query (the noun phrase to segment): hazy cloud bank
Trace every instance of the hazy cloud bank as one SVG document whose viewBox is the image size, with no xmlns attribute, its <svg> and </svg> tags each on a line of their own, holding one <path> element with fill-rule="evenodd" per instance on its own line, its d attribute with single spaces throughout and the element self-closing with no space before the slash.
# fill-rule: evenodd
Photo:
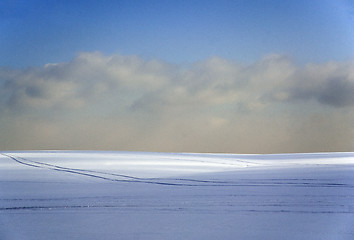
<svg viewBox="0 0 354 240">
<path fill-rule="evenodd" d="M 328 151 L 354 151 L 354 131 L 351 124 L 354 120 L 354 62 L 332 62 L 321 64 L 310 64 L 300 67 L 284 56 L 276 55 L 269 55 L 250 65 L 246 65 L 215 57 L 186 66 L 173 65 L 159 60 L 145 60 L 135 56 L 105 56 L 97 53 L 82 53 L 70 62 L 54 64 L 48 64 L 41 68 L 18 69 L 0 68 L 0 132 L 1 136 L 0 149 L 95 149 L 211 152 L 285 152 Z"/>
</svg>

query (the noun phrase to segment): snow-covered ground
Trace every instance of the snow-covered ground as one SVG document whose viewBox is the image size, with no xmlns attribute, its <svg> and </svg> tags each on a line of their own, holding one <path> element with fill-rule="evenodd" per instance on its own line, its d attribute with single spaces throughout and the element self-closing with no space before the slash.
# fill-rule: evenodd
<svg viewBox="0 0 354 240">
<path fill-rule="evenodd" d="M 277 154 L 273 155 L 202 154 L 124 152 L 72 151 L 44 151 L 28 152 L 0 152 L 0 240 L 97 239 L 270 239 L 350 240 L 354 239 L 354 153 Z"/>
</svg>

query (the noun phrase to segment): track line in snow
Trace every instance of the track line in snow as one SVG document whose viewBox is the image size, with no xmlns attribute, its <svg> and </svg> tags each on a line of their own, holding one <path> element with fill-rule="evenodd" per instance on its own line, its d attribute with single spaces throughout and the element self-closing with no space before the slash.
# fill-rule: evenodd
<svg viewBox="0 0 354 240">
<path fill-rule="evenodd" d="M 56 171 L 64 172 L 81 175 L 100 179 L 105 180 L 117 182 L 126 182 L 143 183 L 163 185 L 178 186 L 201 186 L 196 184 L 192 184 L 168 182 L 161 182 L 159 178 L 155 178 L 151 179 L 147 178 L 141 178 L 127 175 L 110 173 L 98 171 L 89 170 L 72 168 L 68 168 L 50 164 L 34 161 L 20 157 L 15 156 L 7 154 L 1 153 L 2 155 L 10 158 L 20 164 L 32 167 L 46 169 Z M 220 184 L 220 182 L 210 181 L 204 180 L 182 179 L 174 179 L 181 181 L 191 181 L 203 183 L 215 183 Z M 100 174 L 104 175 L 118 177 L 125 178 L 127 179 L 119 179 L 103 176 L 97 175 L 95 174 Z M 205 186 L 205 184 L 202 185 Z M 164 179 L 167 180 L 169 179 Z"/>
<path fill-rule="evenodd" d="M 248 179 L 236 182 L 234 181 L 202 180 L 185 178 L 143 178 L 121 174 L 75 168 L 69 168 L 51 164 L 35 161 L 12 155 L 3 153 L 0 154 L 13 160 L 20 164 L 31 167 L 39 168 L 79 175 L 108 181 L 117 182 L 138 183 L 155 184 L 159 185 L 176 186 L 214 186 L 257 187 L 257 186 L 264 187 L 287 187 L 291 186 L 296 187 L 337 187 L 354 188 L 354 185 L 341 183 L 321 182 L 311 182 L 310 179 L 268 179 L 265 181 L 261 179 L 254 180 Z"/>
<path fill-rule="evenodd" d="M 189 212 L 210 213 L 232 213 L 236 212 L 257 213 L 280 213 L 321 214 L 353 214 L 354 212 L 349 210 L 305 210 L 283 209 L 232 209 L 228 208 L 222 209 L 214 209 L 197 208 L 193 206 L 187 207 L 180 206 L 166 207 L 157 205 L 155 206 L 146 206 L 136 205 L 126 205 L 122 206 L 112 205 L 64 205 L 42 206 L 31 206 L 9 207 L 0 207 L 0 212 L 13 211 L 21 211 L 25 210 L 32 211 L 52 211 L 56 210 L 91 209 L 107 209 L 111 210 L 118 209 L 121 211 L 129 211 L 133 210 L 141 212 L 142 211 L 165 212 Z"/>
<path fill-rule="evenodd" d="M 102 176 L 96 175 L 92 173 L 99 173 L 105 175 L 113 175 L 111 174 L 107 174 L 107 173 L 88 170 L 78 169 L 74 169 L 43 163 L 30 160 L 19 157 L 15 157 L 8 154 L 1 154 L 5 156 L 6 156 L 23 165 L 56 171 L 70 173 L 99 179 L 117 182 L 134 182 L 145 183 L 163 185 L 175 185 L 188 186 L 188 184 L 170 183 L 160 182 L 156 181 L 152 181 L 140 180 L 140 179 L 136 177 L 117 174 L 113 174 L 116 176 L 128 178 L 133 179 L 131 180 L 123 179 L 119 179 Z M 31 162 L 33 163 L 28 163 L 25 161 Z"/>
</svg>

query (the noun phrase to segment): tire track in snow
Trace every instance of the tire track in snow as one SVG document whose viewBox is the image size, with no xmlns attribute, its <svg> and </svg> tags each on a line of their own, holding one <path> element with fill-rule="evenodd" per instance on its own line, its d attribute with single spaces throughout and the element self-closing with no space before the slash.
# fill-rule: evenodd
<svg viewBox="0 0 354 240">
<path fill-rule="evenodd" d="M 340 183 L 312 182 L 308 179 L 304 182 L 305 179 L 292 179 L 294 182 L 288 181 L 291 179 L 268 179 L 265 181 L 261 179 L 254 180 L 248 179 L 244 179 L 245 182 L 224 181 L 212 180 L 202 180 L 183 178 L 143 178 L 121 174 L 111 173 L 100 171 L 89 170 L 74 168 L 69 168 L 51 164 L 35 161 L 12 155 L 3 153 L 0 154 L 13 160 L 20 164 L 32 167 L 80 175 L 104 180 L 116 182 L 141 183 L 174 186 L 214 186 L 257 187 L 287 187 L 291 186 L 298 187 L 341 187 L 354 188 L 354 186 L 352 185 Z"/>
<path fill-rule="evenodd" d="M 148 178 L 141 178 L 127 175 L 111 173 L 106 172 L 89 170 L 63 167 L 56 165 L 49 164 L 31 160 L 7 154 L 1 153 L 2 155 L 7 157 L 15 161 L 20 164 L 28 166 L 33 167 L 51 170 L 81 175 L 110 181 L 119 182 L 124 182 L 143 183 L 163 185 L 178 186 L 209 186 L 205 184 L 196 184 L 165 182 L 159 181 L 161 180 L 182 181 L 186 181 L 202 183 L 213 183 L 212 187 L 221 184 L 227 184 L 228 182 L 201 180 L 177 178 L 176 179 Z M 103 176 L 97 175 L 95 174 L 100 174 L 104 175 L 125 178 L 127 179 L 120 179 Z"/>
<path fill-rule="evenodd" d="M 347 210 L 306 210 L 284 209 L 230 209 L 226 208 L 220 209 L 214 209 L 196 208 L 193 206 L 185 207 L 183 206 L 167 207 L 156 205 L 156 206 L 126 205 L 122 206 L 116 205 L 54 205 L 52 206 L 32 206 L 10 207 L 6 207 L 0 208 L 0 211 L 21 211 L 25 210 L 32 211 L 52 211 L 56 210 L 89 209 L 119 209 L 124 211 L 135 210 L 143 211 L 164 212 L 185 212 L 214 213 L 232 213 L 236 212 L 257 213 L 290 213 L 313 214 L 353 214 L 353 211 Z"/>
<path fill-rule="evenodd" d="M 20 157 L 7 154 L 1 153 L 2 155 L 7 157 L 21 164 L 33 167 L 65 172 L 82 175 L 101 179 L 106 180 L 120 182 L 134 182 L 154 184 L 164 185 L 179 186 L 233 186 L 237 184 L 226 181 L 206 180 L 202 180 L 182 178 L 143 178 L 126 175 L 99 171 L 81 169 L 73 168 L 69 168 L 60 166 L 31 160 Z M 201 184 L 197 184 L 179 183 L 178 181 L 187 182 L 195 182 Z M 118 179 L 105 176 L 121 177 L 126 179 Z M 97 174 L 105 175 L 106 176 L 95 175 Z M 168 182 L 170 181 L 176 181 L 178 182 Z M 198 162 L 204 162 L 203 160 Z M 239 186 L 239 184 L 236 185 Z"/>
<path fill-rule="evenodd" d="M 141 180 L 141 179 L 136 177 L 124 175 L 116 174 L 110 174 L 102 172 L 88 170 L 80 169 L 75 169 L 63 167 L 60 166 L 43 163 L 22 158 L 23 157 L 17 157 L 7 154 L 1 153 L 2 155 L 10 158 L 20 164 L 32 167 L 51 170 L 56 171 L 69 173 L 86 176 L 99 179 L 117 182 L 136 182 L 153 184 L 166 185 L 175 185 L 188 186 L 187 184 L 173 183 L 169 183 L 154 181 Z M 93 174 L 93 173 L 107 175 L 112 175 L 131 179 L 132 180 L 123 179 L 119 179 L 101 176 Z"/>
</svg>

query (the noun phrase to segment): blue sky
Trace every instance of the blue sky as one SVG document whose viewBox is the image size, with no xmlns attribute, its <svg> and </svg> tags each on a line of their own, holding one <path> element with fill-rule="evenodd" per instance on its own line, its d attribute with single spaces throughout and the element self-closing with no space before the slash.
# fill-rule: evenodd
<svg viewBox="0 0 354 240">
<path fill-rule="evenodd" d="M 221 0 L 189 1 L 102 1 L 80 0 L 76 1 L 7 0 L 0 2 L 0 32 L 0 66 L 21 67 L 40 66 L 50 62 L 67 62 L 80 52 L 100 51 L 106 54 L 138 55 L 146 59 L 155 58 L 174 63 L 189 63 L 216 56 L 247 63 L 254 61 L 265 55 L 272 53 L 286 54 L 301 63 L 351 59 L 354 55 L 353 39 L 354 5 L 352 1 L 342 0 L 286 1 L 263 0 L 249 1 L 225 1 Z"/>
<path fill-rule="evenodd" d="M 354 141 L 354 3 L 348 0 L 259 0 L 231 1 L 217 0 L 111 1 L 1 0 L 0 8 L 0 150 L 43 149 L 124 150 L 146 151 L 260 153 L 338 151 L 353 151 Z"/>
</svg>

